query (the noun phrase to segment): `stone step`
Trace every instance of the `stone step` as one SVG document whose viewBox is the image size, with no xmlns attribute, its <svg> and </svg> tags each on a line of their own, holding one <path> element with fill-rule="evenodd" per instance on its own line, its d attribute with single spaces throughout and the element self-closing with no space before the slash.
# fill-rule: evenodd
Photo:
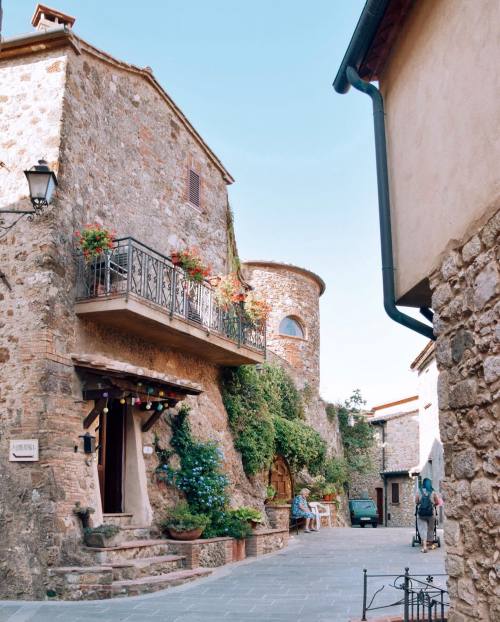
<svg viewBox="0 0 500 622">
<path fill-rule="evenodd" d="M 169 545 L 164 541 L 157 539 L 155 540 L 134 540 L 129 542 L 125 542 L 117 546 L 104 548 L 90 547 L 83 547 L 85 552 L 93 555 L 97 564 L 107 565 L 133 559 L 139 559 L 169 555 Z"/>
<path fill-rule="evenodd" d="M 133 513 L 103 513 L 103 523 L 108 524 L 112 524 L 117 525 L 121 527 L 125 527 L 130 525 L 133 517 Z"/>
<path fill-rule="evenodd" d="M 112 563 L 113 579 L 115 581 L 132 580 L 147 576 L 152 576 L 165 575 L 183 569 L 185 557 L 180 555 L 164 555 L 155 557 L 128 560 L 128 561 Z"/>
<path fill-rule="evenodd" d="M 125 541 L 128 542 L 136 540 L 151 540 L 150 527 L 146 526 L 128 525 L 130 526 L 121 527 L 121 533 Z"/>
<path fill-rule="evenodd" d="M 111 596 L 115 597 L 134 596 L 157 591 L 171 587 L 181 585 L 190 581 L 210 575 L 213 569 L 197 567 L 199 568 L 175 571 L 165 575 L 141 577 L 137 579 L 117 581 L 114 581 L 111 586 Z"/>
</svg>

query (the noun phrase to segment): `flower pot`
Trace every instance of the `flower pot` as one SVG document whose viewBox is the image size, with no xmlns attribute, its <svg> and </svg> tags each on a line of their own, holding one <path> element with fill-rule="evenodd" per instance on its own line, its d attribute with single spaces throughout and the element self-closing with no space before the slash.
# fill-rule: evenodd
<svg viewBox="0 0 500 622">
<path fill-rule="evenodd" d="M 326 494 L 324 495 L 323 496 L 323 500 L 326 501 L 332 501 L 334 495 L 332 494 Z"/>
<path fill-rule="evenodd" d="M 203 528 L 198 528 L 187 531 L 178 531 L 173 528 L 169 527 L 168 532 L 172 539 L 179 540 L 189 541 L 198 539 L 201 535 L 203 531 Z"/>
<path fill-rule="evenodd" d="M 233 539 L 233 545 L 232 543 L 233 551 L 233 562 L 245 560 L 246 556 L 246 546 L 245 539 Z"/>
</svg>

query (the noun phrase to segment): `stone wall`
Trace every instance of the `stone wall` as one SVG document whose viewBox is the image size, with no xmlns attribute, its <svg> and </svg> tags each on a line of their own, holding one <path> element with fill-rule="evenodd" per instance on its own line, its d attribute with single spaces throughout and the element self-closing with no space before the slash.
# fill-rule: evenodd
<svg viewBox="0 0 500 622">
<path fill-rule="evenodd" d="M 415 523 L 415 480 L 407 476 L 399 477 L 387 477 L 386 487 L 387 503 L 387 516 L 386 527 L 414 527 Z M 399 490 L 399 502 L 392 502 L 392 484 L 398 484 Z"/>
<path fill-rule="evenodd" d="M 500 598 L 498 592 L 498 533 L 500 526 L 499 482 L 500 460 L 498 420 L 500 416 L 498 393 L 500 386 L 500 300 L 499 254 L 500 211 L 473 236 L 446 256 L 439 271 L 432 275 L 431 284 L 433 291 L 434 329 L 437 336 L 436 355 L 439 371 L 438 391 L 441 435 L 445 456 L 445 481 L 443 487 L 446 513 L 445 532 L 450 595 L 452 599 L 451 622 L 474 620 L 490 622 L 500 619 Z"/>
<path fill-rule="evenodd" d="M 353 475 L 350 484 L 349 494 L 351 498 L 359 497 L 367 493 L 376 503 L 377 499 L 377 489 L 382 489 L 382 495 L 384 511 L 384 524 L 391 527 L 410 527 L 414 525 L 414 513 L 415 509 L 414 496 L 414 480 L 407 475 L 387 475 L 385 479 L 381 476 L 381 472 L 390 472 L 407 471 L 419 464 L 419 427 L 417 411 L 413 411 L 371 418 L 375 439 L 374 445 L 370 448 L 369 453 L 372 468 L 366 473 Z M 398 483 L 400 499 L 398 503 L 392 503 L 391 483 Z"/>
</svg>

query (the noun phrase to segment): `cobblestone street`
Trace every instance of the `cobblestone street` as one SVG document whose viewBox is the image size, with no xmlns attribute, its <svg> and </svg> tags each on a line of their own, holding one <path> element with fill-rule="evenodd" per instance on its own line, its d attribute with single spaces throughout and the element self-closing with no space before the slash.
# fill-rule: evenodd
<svg viewBox="0 0 500 622">
<path fill-rule="evenodd" d="M 207 622 L 219 620 L 277 622 L 346 622 L 352 617 L 360 617 L 362 598 L 362 570 L 365 566 L 371 574 L 396 574 L 404 572 L 405 565 L 415 574 L 444 574 L 443 548 L 422 555 L 418 549 L 410 546 L 413 529 L 371 529 L 347 528 L 328 530 L 293 538 L 289 547 L 283 552 L 222 568 L 207 579 L 143 597 L 76 603 L 24 603 L 4 602 L 0 604 L 0 622 L 87 622 L 94 619 L 103 622 L 143 622 L 160 620 L 164 622 Z M 402 596 L 389 587 L 380 596 L 381 602 L 391 602 Z M 370 584 L 371 594 L 383 583 Z"/>
</svg>

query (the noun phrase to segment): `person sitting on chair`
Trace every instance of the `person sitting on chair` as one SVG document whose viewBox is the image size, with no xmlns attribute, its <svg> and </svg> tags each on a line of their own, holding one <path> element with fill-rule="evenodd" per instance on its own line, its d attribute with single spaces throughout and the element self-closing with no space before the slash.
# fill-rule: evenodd
<svg viewBox="0 0 500 622">
<path fill-rule="evenodd" d="M 415 499 L 417 507 L 417 525 L 422 545 L 421 552 L 426 553 L 429 546 L 434 547 L 435 508 L 439 503 L 439 498 L 432 486 L 432 481 L 428 478 L 424 478 L 420 489 L 417 493 Z"/>
<path fill-rule="evenodd" d="M 296 519 L 301 518 L 305 518 L 305 526 L 304 533 L 309 533 L 312 531 L 319 531 L 315 528 L 310 528 L 311 520 L 315 518 L 315 516 L 307 502 L 307 498 L 310 493 L 309 489 L 305 488 L 300 490 L 299 494 L 295 496 L 292 502 L 292 517 Z"/>
</svg>

